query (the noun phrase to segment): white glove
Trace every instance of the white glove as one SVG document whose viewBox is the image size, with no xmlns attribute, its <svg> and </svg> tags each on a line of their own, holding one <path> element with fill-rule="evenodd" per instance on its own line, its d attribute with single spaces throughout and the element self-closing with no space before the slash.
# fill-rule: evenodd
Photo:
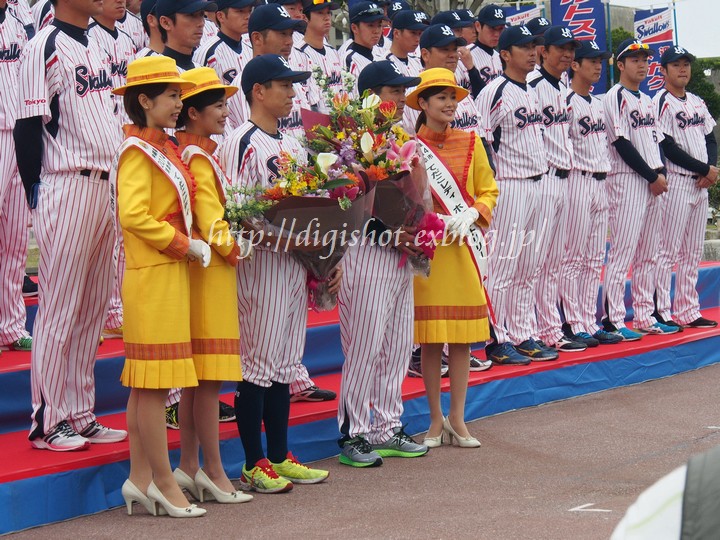
<svg viewBox="0 0 720 540">
<path fill-rule="evenodd" d="M 458 214 L 453 216 L 446 220 L 446 230 L 448 235 L 456 235 L 460 240 L 468 236 L 472 225 L 476 222 L 480 215 L 478 210 L 474 207 L 470 207 Z"/>
<path fill-rule="evenodd" d="M 190 244 L 188 250 L 188 258 L 193 261 L 195 260 L 199 260 L 204 268 L 209 267 L 211 256 L 211 249 L 209 245 L 203 241 L 198 239 L 190 239 Z"/>
<path fill-rule="evenodd" d="M 251 260 L 254 254 L 254 246 L 252 242 L 248 239 L 241 236 L 236 237 L 236 242 L 239 248 L 240 253 L 239 258 L 244 259 Z"/>
</svg>

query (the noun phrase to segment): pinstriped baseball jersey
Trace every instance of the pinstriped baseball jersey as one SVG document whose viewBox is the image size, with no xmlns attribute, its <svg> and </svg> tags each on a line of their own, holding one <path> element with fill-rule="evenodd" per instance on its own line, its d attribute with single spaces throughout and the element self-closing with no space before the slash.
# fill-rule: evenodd
<svg viewBox="0 0 720 540">
<path fill-rule="evenodd" d="M 241 73 L 244 67 L 253 55 L 252 49 L 244 45 L 242 39 L 240 42 L 236 42 L 221 32 L 218 32 L 218 34 L 214 39 L 208 40 L 202 44 L 196 50 L 193 56 L 193 60 L 196 64 L 209 67 L 215 70 L 219 78 L 226 84 L 231 84 Z"/>
<path fill-rule="evenodd" d="M 572 142 L 569 136 L 569 117 L 567 109 L 567 86 L 561 81 L 542 69 L 539 76 L 527 84 L 535 89 L 539 101 L 542 120 L 543 139 L 545 144 L 549 166 L 568 171 L 572 166 L 573 151 Z"/>
<path fill-rule="evenodd" d="M 514 81 L 504 75 L 495 79 L 481 91 L 477 99 L 478 111 L 481 121 L 481 132 L 492 148 L 498 179 L 518 179 L 532 177 L 545 173 L 548 167 L 546 153 L 542 137 L 542 117 L 537 96 L 534 89 L 528 85 Z"/>
<path fill-rule="evenodd" d="M 135 50 L 140 50 L 146 46 L 148 42 L 148 37 L 145 32 L 139 17 L 127 10 L 124 17 L 116 22 L 116 27 L 123 31 L 130 36 L 135 46 Z"/>
<path fill-rule="evenodd" d="M 610 166 L 603 101 L 591 94 L 587 96 L 582 96 L 571 91 L 567 97 L 568 113 L 570 117 L 569 132 L 573 145 L 573 167 L 578 170 L 592 172 L 610 172 Z"/>
<path fill-rule="evenodd" d="M 203 34 L 199 46 L 201 46 L 207 41 L 212 40 L 216 37 L 218 32 L 218 28 L 216 24 L 208 19 L 206 19 L 204 23 Z"/>
<path fill-rule="evenodd" d="M 34 28 L 34 21 L 31 9 L 28 4 L 27 0 L 7 0 L 7 6 L 9 11 L 17 18 L 21 21 L 24 27 L 31 26 Z"/>
<path fill-rule="evenodd" d="M 32 6 L 31 10 L 33 18 L 33 22 L 37 33 L 52 23 L 54 16 L 54 8 L 50 0 L 40 0 Z"/>
<path fill-rule="evenodd" d="M 243 187 L 259 186 L 270 187 L 278 176 L 278 160 L 280 153 L 284 151 L 302 160 L 306 153 L 302 146 L 295 138 L 284 136 L 281 132 L 274 135 L 268 134 L 248 120 L 235 130 L 219 147 L 217 153 L 220 162 L 234 186 Z"/>
<path fill-rule="evenodd" d="M 672 137 L 681 149 L 697 160 L 707 163 L 708 159 L 705 137 L 711 132 L 716 124 L 705 103 L 701 98 L 694 94 L 687 92 L 684 99 L 680 99 L 664 89 L 656 94 L 653 100 L 657 112 L 658 126 L 659 131 Z M 680 174 L 692 174 L 688 171 L 669 160 L 666 161 L 668 171 Z"/>
<path fill-rule="evenodd" d="M 376 57 L 373 51 L 354 42 L 352 42 L 348 47 L 343 57 L 341 55 L 342 67 L 357 79 L 364 68 L 375 61 L 382 59 L 382 57 Z M 357 93 L 357 85 L 355 88 L 355 93 Z"/>
<path fill-rule="evenodd" d="M 11 12 L 7 11 L 4 21 L 0 23 L 0 130 L 12 130 L 14 126 L 17 108 L 16 103 L 19 90 L 19 74 L 21 54 L 28 41 L 23 22 Z"/>
<path fill-rule="evenodd" d="M 651 168 L 655 170 L 664 166 L 660 155 L 659 144 L 663 138 L 662 132 L 657 128 L 656 121 L 655 109 L 649 96 L 641 92 L 636 94 L 617 83 L 607 93 L 604 98 L 605 115 L 607 126 L 607 135 L 610 146 L 610 161 L 613 174 L 621 173 L 636 174 L 634 170 L 623 160 L 612 144 L 620 137 L 627 139 Z"/>
<path fill-rule="evenodd" d="M 477 68 L 484 83 L 487 84 L 502 74 L 503 70 L 499 53 L 495 50 L 482 44 L 476 42 L 467 46 L 473 57 L 474 64 Z"/>
<path fill-rule="evenodd" d="M 299 52 L 306 55 L 308 59 L 308 70 L 312 71 L 313 66 L 319 66 L 328 77 L 329 85 L 335 94 L 344 91 L 342 76 L 342 66 L 340 56 L 336 50 L 329 45 L 325 44 L 322 51 L 314 48 L 303 40 L 297 48 Z M 321 112 L 328 113 L 329 109 L 325 103 L 325 100 L 319 97 L 319 101 L 318 105 Z M 317 88 L 318 96 L 321 91 Z"/>
<path fill-rule="evenodd" d="M 118 87 L 125 84 L 127 77 L 127 66 L 136 57 L 136 50 L 135 45 L 130 35 L 118 28 L 111 30 L 95 21 L 88 26 L 87 32 L 89 37 L 96 40 L 109 55 L 111 59 L 111 76 L 114 87 Z"/>
<path fill-rule="evenodd" d="M 143 57 L 159 55 L 160 54 L 153 50 L 148 47 L 145 47 L 138 51 L 137 52 L 135 58 L 143 58 Z"/>
<path fill-rule="evenodd" d="M 56 20 L 51 26 L 42 30 L 28 43 L 21 60 L 19 104 L 18 118 L 42 116 L 44 124 L 43 137 L 44 149 L 42 168 L 44 174 L 85 170 L 109 171 L 116 150 L 123 140 L 120 129 L 108 129 L 108 126 L 118 126 L 113 111 L 111 67 L 110 57 L 94 39 L 87 39 L 83 30 Z"/>
<path fill-rule="evenodd" d="M 389 51 L 383 59 L 388 60 L 398 67 L 404 76 L 415 77 L 419 76 L 420 72 L 424 70 L 420 58 L 419 58 L 413 54 L 409 54 L 405 60 L 400 59 Z"/>
</svg>

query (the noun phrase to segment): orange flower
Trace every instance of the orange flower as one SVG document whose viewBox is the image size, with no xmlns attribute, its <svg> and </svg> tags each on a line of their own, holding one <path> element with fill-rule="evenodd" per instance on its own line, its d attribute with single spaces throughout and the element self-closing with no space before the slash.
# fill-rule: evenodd
<svg viewBox="0 0 720 540">
<path fill-rule="evenodd" d="M 386 169 L 379 167 L 375 165 L 372 165 L 365 170 L 370 180 L 379 181 L 384 180 L 388 178 L 388 174 Z"/>
<path fill-rule="evenodd" d="M 383 101 L 379 106 L 379 111 L 385 118 L 390 119 L 394 118 L 397 111 L 397 106 L 394 102 L 390 101 Z"/>
<path fill-rule="evenodd" d="M 267 189 L 264 194 L 262 198 L 269 200 L 280 200 L 284 198 L 284 190 L 278 186 L 274 186 Z"/>
<path fill-rule="evenodd" d="M 359 185 L 360 181 L 359 179 L 354 173 L 346 172 L 345 175 L 348 180 L 352 181 L 355 185 Z"/>
</svg>

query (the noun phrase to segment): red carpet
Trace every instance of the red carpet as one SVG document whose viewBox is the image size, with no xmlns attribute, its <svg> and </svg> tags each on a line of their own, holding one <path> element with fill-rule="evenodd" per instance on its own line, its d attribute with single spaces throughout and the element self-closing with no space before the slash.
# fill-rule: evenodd
<svg viewBox="0 0 720 540">
<path fill-rule="evenodd" d="M 128 459 L 128 446 L 126 442 L 106 445 L 94 445 L 87 451 L 63 453 L 32 450 L 27 439 L 27 431 L 0 435 L 0 444 L 2 459 L 0 463 L 0 483 L 121 461 Z M 649 352 L 660 347 L 664 348 L 719 335 L 720 329 L 689 330 L 669 336 L 648 336 L 637 342 L 601 347 L 574 354 L 564 353 L 558 361 L 533 364 L 523 367 L 494 366 L 490 371 L 470 374 L 470 386 L 477 385 L 496 380 L 517 377 L 579 364 L 625 357 Z M 308 423 L 313 421 L 332 418 L 336 415 L 337 401 L 318 403 L 294 403 L 291 407 L 291 425 Z M 29 369 L 30 353 L 4 352 L 2 358 L 1 370 Z M 403 387 L 403 398 L 407 400 L 420 397 L 424 394 L 422 379 L 406 378 Z M 123 356 L 122 340 L 107 340 L 100 349 L 99 358 Z M 324 388 L 339 391 L 340 374 L 315 377 L 315 383 Z M 311 314 L 309 325 L 331 324 L 337 321 L 337 314 L 333 312 L 325 314 Z M 102 417 L 103 422 L 112 427 L 125 427 L 124 413 Z M 235 423 L 221 424 L 221 438 L 228 439 L 237 436 Z M 179 431 L 168 430 L 170 448 L 179 448 Z M 720 316 L 720 308 L 703 311 L 706 317 L 717 320 Z M 232 404 L 232 394 L 222 396 L 225 401 Z M 444 389 L 449 388 L 449 379 L 443 379 Z"/>
</svg>

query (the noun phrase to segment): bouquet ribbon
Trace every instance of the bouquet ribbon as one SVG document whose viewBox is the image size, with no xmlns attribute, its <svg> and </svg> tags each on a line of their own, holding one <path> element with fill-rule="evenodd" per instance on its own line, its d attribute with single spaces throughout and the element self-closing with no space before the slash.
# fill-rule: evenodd
<svg viewBox="0 0 720 540">
<path fill-rule="evenodd" d="M 436 244 L 435 240 L 443 236 L 445 228 L 445 223 L 435 212 L 428 212 L 422 218 L 417 227 L 416 237 L 420 234 L 426 239 L 417 245 L 423 250 L 423 255 L 429 259 L 433 259 L 436 248 Z M 399 261 L 398 268 L 402 267 L 407 263 L 408 256 L 405 252 Z"/>
</svg>

